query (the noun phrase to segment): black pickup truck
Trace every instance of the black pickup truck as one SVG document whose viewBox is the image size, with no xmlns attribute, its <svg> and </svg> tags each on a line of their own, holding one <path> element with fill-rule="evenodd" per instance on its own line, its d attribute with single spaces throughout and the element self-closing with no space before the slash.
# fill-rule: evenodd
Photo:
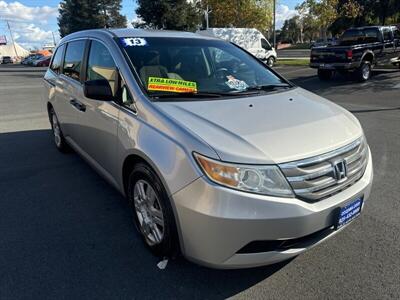
<svg viewBox="0 0 400 300">
<path fill-rule="evenodd" d="M 370 78 L 372 68 L 377 65 L 390 64 L 400 64 L 400 30 L 395 26 L 370 26 L 366 27 L 352 28 L 345 31 L 340 38 L 337 45 L 313 48 L 311 52 L 310 63 L 310 68 L 318 68 L 318 75 L 321 80 L 327 80 L 331 78 L 336 70 L 339 73 L 353 72 L 359 81 L 365 81 Z"/>
</svg>

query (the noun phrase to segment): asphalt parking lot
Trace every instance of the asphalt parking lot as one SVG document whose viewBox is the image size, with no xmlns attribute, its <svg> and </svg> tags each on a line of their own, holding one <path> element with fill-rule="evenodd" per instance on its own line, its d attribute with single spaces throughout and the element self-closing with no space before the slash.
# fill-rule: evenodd
<svg viewBox="0 0 400 300">
<path fill-rule="evenodd" d="M 41 80 L 43 73 L 41 69 L 18 66 L 0 66 L 0 299 L 148 299 L 161 298 L 220 299 L 228 297 L 258 299 L 400 299 L 400 70 L 379 70 L 368 83 L 358 83 L 339 76 L 328 82 L 319 82 L 315 71 L 305 67 L 277 67 L 276 70 L 298 85 L 325 97 L 352 111 L 363 125 L 374 158 L 375 176 L 372 194 L 360 218 L 333 238 L 291 261 L 272 266 L 254 269 L 222 271 L 200 267 L 180 258 L 170 262 L 165 270 L 159 270 L 156 265 L 159 260 L 148 252 L 135 232 L 127 205 L 123 198 L 74 153 L 65 155 L 58 152 L 53 145 L 44 103 L 41 99 Z"/>
</svg>

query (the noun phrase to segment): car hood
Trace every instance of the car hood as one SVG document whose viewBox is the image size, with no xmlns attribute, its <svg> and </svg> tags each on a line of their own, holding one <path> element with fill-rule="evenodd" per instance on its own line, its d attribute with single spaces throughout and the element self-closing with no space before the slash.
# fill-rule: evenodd
<svg viewBox="0 0 400 300">
<path fill-rule="evenodd" d="M 184 126 L 202 139 L 215 150 L 221 160 L 231 162 L 264 164 L 288 162 L 325 153 L 334 150 L 351 142 L 362 135 L 362 129 L 357 119 L 349 112 L 337 105 L 299 87 L 283 92 L 246 97 L 205 101 L 167 102 L 154 102 L 158 107 L 177 122 Z"/>
</svg>

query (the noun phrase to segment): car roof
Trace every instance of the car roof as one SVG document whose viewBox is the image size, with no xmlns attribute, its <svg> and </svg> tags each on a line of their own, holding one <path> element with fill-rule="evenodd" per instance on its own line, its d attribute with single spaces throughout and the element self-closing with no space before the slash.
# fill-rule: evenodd
<svg viewBox="0 0 400 300">
<path fill-rule="evenodd" d="M 376 26 L 372 25 L 370 26 L 366 26 L 356 27 L 352 27 L 348 29 L 355 30 L 372 29 L 391 28 L 395 28 L 397 26 L 392 25 L 382 26 L 374 25 Z"/>
<path fill-rule="evenodd" d="M 68 35 L 61 40 L 60 44 L 70 40 L 80 38 L 97 37 L 101 36 L 106 37 L 139 37 L 146 38 L 157 37 L 180 38 L 189 38 L 211 40 L 219 40 L 218 38 L 200 35 L 195 33 L 182 31 L 162 30 L 143 29 L 125 28 L 118 29 L 97 29 L 85 30 L 73 33 Z"/>
</svg>

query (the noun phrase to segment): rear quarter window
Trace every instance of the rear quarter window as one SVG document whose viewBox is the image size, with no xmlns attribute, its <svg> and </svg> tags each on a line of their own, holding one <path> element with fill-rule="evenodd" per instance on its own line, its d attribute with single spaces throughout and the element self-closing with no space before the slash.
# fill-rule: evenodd
<svg viewBox="0 0 400 300">
<path fill-rule="evenodd" d="M 385 28 L 381 31 L 383 32 L 383 37 L 384 41 L 390 41 L 392 38 L 391 34 L 391 30 L 389 28 Z"/>
<path fill-rule="evenodd" d="M 66 45 L 61 45 L 56 51 L 51 65 L 50 68 L 52 71 L 60 75 L 62 63 L 62 58 L 65 46 Z"/>
<path fill-rule="evenodd" d="M 398 29 L 394 29 L 393 34 L 394 34 L 394 38 L 396 39 L 400 39 L 400 30 Z"/>
<path fill-rule="evenodd" d="M 365 38 L 364 36 L 365 42 L 370 43 L 379 42 L 379 31 L 375 29 L 366 29 L 364 30 Z"/>
</svg>

